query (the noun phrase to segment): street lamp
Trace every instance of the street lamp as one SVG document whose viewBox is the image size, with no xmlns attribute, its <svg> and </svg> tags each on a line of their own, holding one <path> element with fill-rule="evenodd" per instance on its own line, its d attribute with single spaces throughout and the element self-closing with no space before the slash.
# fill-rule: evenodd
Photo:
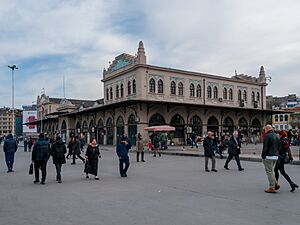
<svg viewBox="0 0 300 225">
<path fill-rule="evenodd" d="M 15 115 L 14 110 L 14 70 L 18 69 L 19 68 L 15 65 L 11 65 L 13 66 L 8 65 L 8 69 L 9 67 L 12 71 L 12 118 L 13 116 L 12 121 L 13 125 L 12 126 L 12 135 L 15 135 L 15 117 L 14 113 Z"/>
</svg>

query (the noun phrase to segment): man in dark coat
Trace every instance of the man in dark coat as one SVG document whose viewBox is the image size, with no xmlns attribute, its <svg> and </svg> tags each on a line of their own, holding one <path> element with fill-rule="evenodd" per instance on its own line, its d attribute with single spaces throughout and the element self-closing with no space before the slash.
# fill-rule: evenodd
<svg viewBox="0 0 300 225">
<path fill-rule="evenodd" d="M 266 133 L 266 136 L 263 143 L 263 150 L 261 155 L 262 159 L 268 179 L 269 183 L 269 188 L 264 191 L 267 193 L 276 193 L 276 190 L 280 187 L 277 182 L 275 177 L 274 170 L 275 165 L 278 159 L 278 154 L 280 150 L 281 144 L 279 136 L 275 133 L 271 125 L 266 125 L 265 129 Z"/>
<path fill-rule="evenodd" d="M 116 150 L 116 152 L 119 158 L 119 166 L 120 176 L 123 177 L 127 177 L 127 171 L 129 167 L 130 164 L 129 159 L 128 150 L 128 146 L 127 148 L 128 143 L 126 139 L 126 138 L 123 137 L 121 140 L 121 143 L 117 145 Z M 124 169 L 124 165 L 125 163 L 125 167 Z"/>
<path fill-rule="evenodd" d="M 5 159 L 8 170 L 7 172 L 13 172 L 13 168 L 15 152 L 17 151 L 18 147 L 17 141 L 14 139 L 12 134 L 9 134 L 6 138 L 5 142 L 4 143 L 3 149 L 5 154 Z"/>
<path fill-rule="evenodd" d="M 61 170 L 62 164 L 66 164 L 65 155 L 67 152 L 67 150 L 65 144 L 61 139 L 61 137 L 57 136 L 56 138 L 56 142 L 55 142 L 52 144 L 50 154 L 53 158 L 53 164 L 55 165 L 57 174 L 56 178 L 56 182 L 61 183 Z"/>
<path fill-rule="evenodd" d="M 233 133 L 233 135 L 229 140 L 228 150 L 228 154 L 229 154 L 225 164 L 224 167 L 227 170 L 229 170 L 228 165 L 229 163 L 233 158 L 234 157 L 236 161 L 239 171 L 240 171 L 244 170 L 241 165 L 240 162 L 239 155 L 241 152 L 240 150 L 241 146 L 241 140 L 239 137 L 238 132 L 236 129 Z"/>
<path fill-rule="evenodd" d="M 81 151 L 81 148 L 82 144 L 78 137 L 79 136 L 75 136 L 75 139 L 73 145 L 72 144 L 73 162 L 70 164 L 76 164 L 75 162 L 76 156 L 84 162 L 82 163 L 85 163 L 85 159 L 80 155 Z"/>
<path fill-rule="evenodd" d="M 205 170 L 206 172 L 210 172 L 210 171 L 208 168 L 208 165 L 209 157 L 212 161 L 212 169 L 211 171 L 215 172 L 217 172 L 216 168 L 215 170 L 215 165 L 216 163 L 214 151 L 213 138 L 213 132 L 209 131 L 207 137 L 205 138 L 204 139 L 203 143 L 205 159 Z"/>
<path fill-rule="evenodd" d="M 48 160 L 50 156 L 50 145 L 48 141 L 46 139 L 44 134 L 42 132 L 39 136 L 39 138 L 35 145 L 34 145 L 32 153 L 32 160 L 34 164 L 35 178 L 34 184 L 39 183 L 39 169 L 41 169 L 42 173 L 42 177 L 41 184 L 45 184 L 46 176 L 46 169 Z"/>
</svg>

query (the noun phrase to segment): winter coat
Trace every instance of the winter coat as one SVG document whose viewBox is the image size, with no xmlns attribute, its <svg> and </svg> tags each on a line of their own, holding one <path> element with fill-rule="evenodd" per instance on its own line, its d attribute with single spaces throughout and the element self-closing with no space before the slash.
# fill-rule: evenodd
<svg viewBox="0 0 300 225">
<path fill-rule="evenodd" d="M 136 151 L 138 152 L 142 152 L 144 149 L 143 140 L 137 140 L 136 147 Z"/>
<path fill-rule="evenodd" d="M 60 141 L 56 142 L 51 146 L 51 148 L 50 154 L 53 158 L 53 164 L 64 164 L 66 163 L 65 156 L 66 152 L 67 154 L 67 150 L 64 142 Z"/>
<path fill-rule="evenodd" d="M 235 142 L 234 137 L 232 137 L 229 139 L 228 152 L 230 154 L 232 154 L 236 155 L 241 153 L 240 149 L 241 147 L 241 139 L 239 138 L 235 139 L 237 140 L 237 144 L 236 141 Z"/>
<path fill-rule="evenodd" d="M 72 146 L 72 150 L 74 154 L 79 155 L 81 151 L 81 141 L 78 139 L 76 139 Z"/>
<path fill-rule="evenodd" d="M 158 136 L 158 135 L 155 135 L 153 139 L 153 145 L 154 149 L 160 148 L 159 147 L 160 140 Z"/>
<path fill-rule="evenodd" d="M 273 131 L 269 131 L 266 135 L 266 136 L 263 142 L 263 150 L 261 155 L 262 159 L 265 159 L 267 155 L 268 156 L 278 156 L 278 154 L 280 150 L 280 139 L 278 135 Z"/>
<path fill-rule="evenodd" d="M 87 155 L 88 160 L 98 160 L 99 155 L 100 157 L 100 152 L 98 144 L 97 146 L 88 145 L 86 152 L 86 157 Z"/>
<path fill-rule="evenodd" d="M 36 143 L 33 148 L 32 155 L 32 161 L 47 161 L 49 159 L 50 155 L 50 145 L 48 141 L 47 142 L 45 138 L 40 138 Z M 41 154 L 43 148 L 44 149 L 46 150 L 46 154 L 44 155 Z"/>
<path fill-rule="evenodd" d="M 125 159 L 129 157 L 128 154 L 128 150 L 125 144 L 121 143 L 122 144 L 118 144 L 116 148 L 116 152 L 119 158 Z"/>
<path fill-rule="evenodd" d="M 9 153 L 16 152 L 18 148 L 18 146 L 17 141 L 13 138 L 12 134 L 9 134 L 6 138 L 6 140 L 5 140 L 3 148 L 4 152 Z"/>
<path fill-rule="evenodd" d="M 211 157 L 215 156 L 214 151 L 214 149 L 213 140 L 207 136 L 208 137 L 204 138 L 203 145 L 204 149 L 204 153 L 205 157 Z"/>
</svg>

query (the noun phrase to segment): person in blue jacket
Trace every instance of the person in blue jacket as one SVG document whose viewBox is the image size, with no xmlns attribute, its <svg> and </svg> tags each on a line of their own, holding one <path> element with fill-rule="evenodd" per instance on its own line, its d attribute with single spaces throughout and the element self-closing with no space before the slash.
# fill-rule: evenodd
<svg viewBox="0 0 300 225">
<path fill-rule="evenodd" d="M 5 140 L 3 147 L 3 148 L 5 155 L 5 160 L 7 165 L 8 171 L 6 172 L 13 172 L 13 168 L 15 152 L 17 151 L 18 147 L 17 141 L 14 139 L 12 134 L 8 134 L 8 135 Z"/>
<path fill-rule="evenodd" d="M 119 162 L 119 166 L 120 176 L 123 177 L 127 177 L 127 171 L 129 167 L 130 164 L 129 159 L 128 150 L 129 150 L 128 146 L 128 142 L 126 138 L 124 136 L 121 140 L 121 143 L 117 145 L 116 150 L 117 156 L 118 154 Z M 124 166 L 125 163 L 125 168 Z"/>
</svg>

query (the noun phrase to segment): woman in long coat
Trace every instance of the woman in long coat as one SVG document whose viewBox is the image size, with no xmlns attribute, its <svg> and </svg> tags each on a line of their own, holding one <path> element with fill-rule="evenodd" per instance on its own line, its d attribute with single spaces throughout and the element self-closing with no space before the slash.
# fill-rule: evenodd
<svg viewBox="0 0 300 225">
<path fill-rule="evenodd" d="M 140 133 L 138 133 L 138 136 L 136 146 L 137 158 L 137 162 L 139 162 L 139 156 L 141 153 L 141 161 L 144 162 L 145 162 L 144 157 L 144 146 L 142 138 Z"/>
<path fill-rule="evenodd" d="M 94 138 L 92 139 L 91 139 L 90 143 L 87 148 L 86 153 L 86 165 L 87 163 L 89 167 L 89 171 L 85 171 L 86 173 L 86 178 L 89 178 L 89 174 L 91 174 L 95 176 L 95 180 L 99 180 L 98 176 L 98 158 L 101 158 L 100 151 L 95 138 Z"/>
</svg>

